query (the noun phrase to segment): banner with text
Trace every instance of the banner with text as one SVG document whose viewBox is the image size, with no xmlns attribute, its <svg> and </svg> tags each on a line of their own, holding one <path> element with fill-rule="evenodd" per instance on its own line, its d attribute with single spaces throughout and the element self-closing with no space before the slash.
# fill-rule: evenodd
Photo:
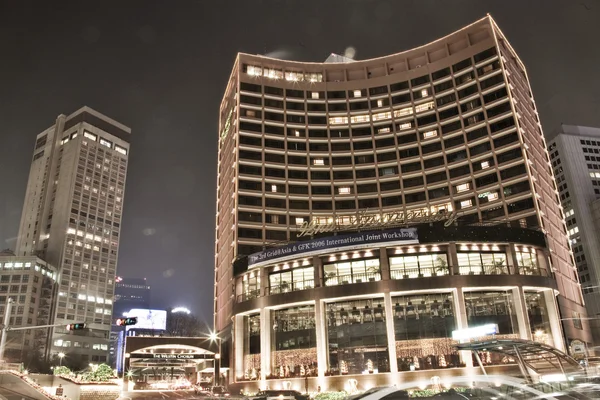
<svg viewBox="0 0 600 400">
<path fill-rule="evenodd" d="M 399 228 L 382 231 L 365 232 L 334 236 L 316 239 L 308 241 L 297 242 L 255 253 L 248 257 L 248 267 L 251 267 L 268 262 L 275 259 L 286 258 L 307 253 L 306 255 L 312 255 L 324 252 L 328 250 L 338 250 L 347 247 L 363 247 L 379 243 L 398 242 L 407 243 L 418 243 L 417 228 Z"/>
</svg>

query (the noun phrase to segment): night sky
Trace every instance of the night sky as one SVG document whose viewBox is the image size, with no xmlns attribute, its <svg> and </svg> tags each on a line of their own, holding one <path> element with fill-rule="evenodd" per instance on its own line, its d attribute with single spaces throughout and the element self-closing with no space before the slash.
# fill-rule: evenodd
<svg viewBox="0 0 600 400">
<path fill-rule="evenodd" d="M 179 0 L 59 1 L 0 0 L 0 248 L 14 248 L 36 133 L 52 125 L 58 114 L 70 114 L 85 104 L 132 128 L 130 155 L 117 274 L 128 277 L 147 277 L 152 287 L 152 307 L 187 306 L 208 323 L 212 322 L 213 270 L 218 109 L 237 51 L 303 61 L 323 61 L 331 52 L 342 53 L 349 47 L 356 48 L 356 60 L 376 57 L 406 50 L 445 35 L 491 13 L 526 65 L 546 134 L 562 123 L 600 126 L 600 3 L 596 0 L 525 0 L 489 1 L 443 0 L 339 1 Z"/>
</svg>

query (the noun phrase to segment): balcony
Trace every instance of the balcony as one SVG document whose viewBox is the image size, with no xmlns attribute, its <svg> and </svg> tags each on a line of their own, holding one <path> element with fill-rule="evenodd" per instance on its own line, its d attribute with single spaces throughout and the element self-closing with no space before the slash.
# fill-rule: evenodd
<svg viewBox="0 0 600 400">
<path fill-rule="evenodd" d="M 348 284 L 381 281 L 381 273 L 378 271 L 376 272 L 357 273 L 346 275 L 337 275 L 326 277 L 324 278 L 325 286 L 335 286 Z"/>
<path fill-rule="evenodd" d="M 285 293 L 302 290 L 310 289 L 314 288 L 314 280 L 303 280 L 305 281 L 291 282 L 292 283 L 285 282 L 278 285 L 269 286 L 268 291 L 270 295 L 277 294 Z"/>
<path fill-rule="evenodd" d="M 254 290 L 250 290 L 243 293 L 237 296 L 237 303 L 242 302 L 257 298 L 260 296 L 260 289 L 256 289 Z"/>
<path fill-rule="evenodd" d="M 508 267 L 503 264 L 493 264 L 491 265 L 478 265 L 458 266 L 458 268 L 455 268 L 455 274 L 460 275 L 504 275 L 508 274 Z"/>
</svg>

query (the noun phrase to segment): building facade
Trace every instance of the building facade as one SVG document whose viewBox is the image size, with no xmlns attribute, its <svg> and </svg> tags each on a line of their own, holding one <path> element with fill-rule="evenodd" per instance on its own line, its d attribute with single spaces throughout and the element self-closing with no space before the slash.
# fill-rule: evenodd
<svg viewBox="0 0 600 400">
<path fill-rule="evenodd" d="M 54 125 L 37 136 L 17 242 L 16 252 L 18 256 L 38 255 L 57 268 L 59 286 L 54 316 L 56 325 L 86 321 L 87 329 L 70 333 L 63 327 L 52 328 L 52 354 L 62 352 L 88 363 L 106 361 L 111 323 L 115 281 L 125 183 L 128 161 L 130 129 L 119 123 L 85 106 L 69 116 L 60 115 Z"/>
<path fill-rule="evenodd" d="M 55 290 L 57 273 L 54 267 L 37 257 L 33 256 L 20 256 L 4 251 L 0 253 L 0 315 L 5 316 L 7 300 L 12 297 L 13 304 L 8 327 L 15 328 L 28 326 L 49 325 L 53 320 L 52 312 L 55 301 Z M 34 359 L 46 359 L 49 351 L 49 328 L 12 331 L 7 332 L 7 342 L 5 354 L 6 359 L 13 362 L 30 361 Z"/>
<path fill-rule="evenodd" d="M 113 314 L 115 318 L 121 318 L 126 313 L 132 309 L 150 309 L 150 287 L 145 278 L 130 278 L 116 277 L 115 282 L 115 291 L 113 309 Z M 111 328 L 109 350 L 109 364 L 114 368 L 120 366 L 118 363 L 117 354 L 122 347 L 119 344 L 125 331 L 125 327 L 113 324 Z"/>
<path fill-rule="evenodd" d="M 503 334 L 533 339 L 539 323 L 526 316 L 544 312 L 549 328 L 539 329 L 557 348 L 568 348 L 572 340 L 591 342 L 583 301 L 542 131 L 524 65 L 490 16 L 431 43 L 399 54 L 357 62 L 301 63 L 239 53 L 221 106 L 220 117 L 215 266 L 215 327 L 233 350 L 228 360 L 236 382 L 258 381 L 272 387 L 267 380 L 312 374 L 323 389 L 333 385 L 335 375 L 374 376 L 387 371 L 392 383 L 406 366 L 410 369 L 470 366 L 470 358 L 450 352 L 449 331 L 494 320 Z M 425 327 L 408 326 L 395 318 L 421 319 L 421 310 L 433 321 Z M 416 225 L 411 242 L 404 240 L 411 234 L 393 229 Z M 285 338 L 289 329 L 306 333 Z M 279 351 L 295 351 L 294 355 L 272 356 Z M 486 311 L 475 311 L 476 304 L 487 304 Z M 491 316 L 501 314 L 511 327 Z M 302 356 L 289 365 L 280 360 Z M 484 232 L 477 231 L 479 225 L 489 225 Z M 486 315 L 479 321 L 470 315 Z M 542 235 L 533 241 L 528 235 Z M 424 339 L 437 339 L 426 345 Z"/>
<path fill-rule="evenodd" d="M 600 232 L 598 228 L 600 224 L 600 128 L 568 125 L 562 124 L 551 136 L 548 149 L 553 168 L 566 222 L 568 233 L 577 267 L 587 309 L 590 316 L 598 316 L 600 311 Z M 600 345 L 600 320 L 591 318 L 590 323 L 596 345 Z"/>
</svg>

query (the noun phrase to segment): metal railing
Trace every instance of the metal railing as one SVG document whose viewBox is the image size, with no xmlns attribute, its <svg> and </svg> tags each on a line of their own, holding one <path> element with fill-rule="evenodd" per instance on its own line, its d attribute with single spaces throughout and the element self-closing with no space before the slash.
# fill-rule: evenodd
<svg viewBox="0 0 600 400">
<path fill-rule="evenodd" d="M 256 290 L 251 290 L 243 293 L 237 296 L 237 303 L 257 298 L 260 296 L 260 289 L 254 289 Z"/>
<path fill-rule="evenodd" d="M 455 274 L 460 275 L 507 275 L 509 272 L 508 266 L 504 265 L 471 265 L 463 266 L 459 265 L 459 266 L 455 268 Z"/>
<path fill-rule="evenodd" d="M 425 267 L 423 268 L 412 268 L 390 269 L 391 279 L 395 280 L 402 279 L 412 279 L 417 278 L 449 275 L 449 267 Z"/>
<path fill-rule="evenodd" d="M 314 288 L 314 280 L 305 280 L 303 281 L 294 282 L 288 283 L 282 283 L 278 285 L 273 285 L 268 288 L 268 293 L 272 295 L 275 294 L 287 293 L 289 292 L 310 289 Z"/>
<path fill-rule="evenodd" d="M 381 272 L 368 272 L 366 273 L 358 273 L 346 275 L 338 275 L 326 277 L 324 278 L 325 286 L 332 286 L 348 284 L 381 281 Z"/>
<path fill-rule="evenodd" d="M 524 266 L 519 266 L 518 268 L 518 272 L 520 275 L 524 275 L 541 276 L 548 277 L 549 275 L 548 271 L 546 269 L 538 267 Z"/>
</svg>

